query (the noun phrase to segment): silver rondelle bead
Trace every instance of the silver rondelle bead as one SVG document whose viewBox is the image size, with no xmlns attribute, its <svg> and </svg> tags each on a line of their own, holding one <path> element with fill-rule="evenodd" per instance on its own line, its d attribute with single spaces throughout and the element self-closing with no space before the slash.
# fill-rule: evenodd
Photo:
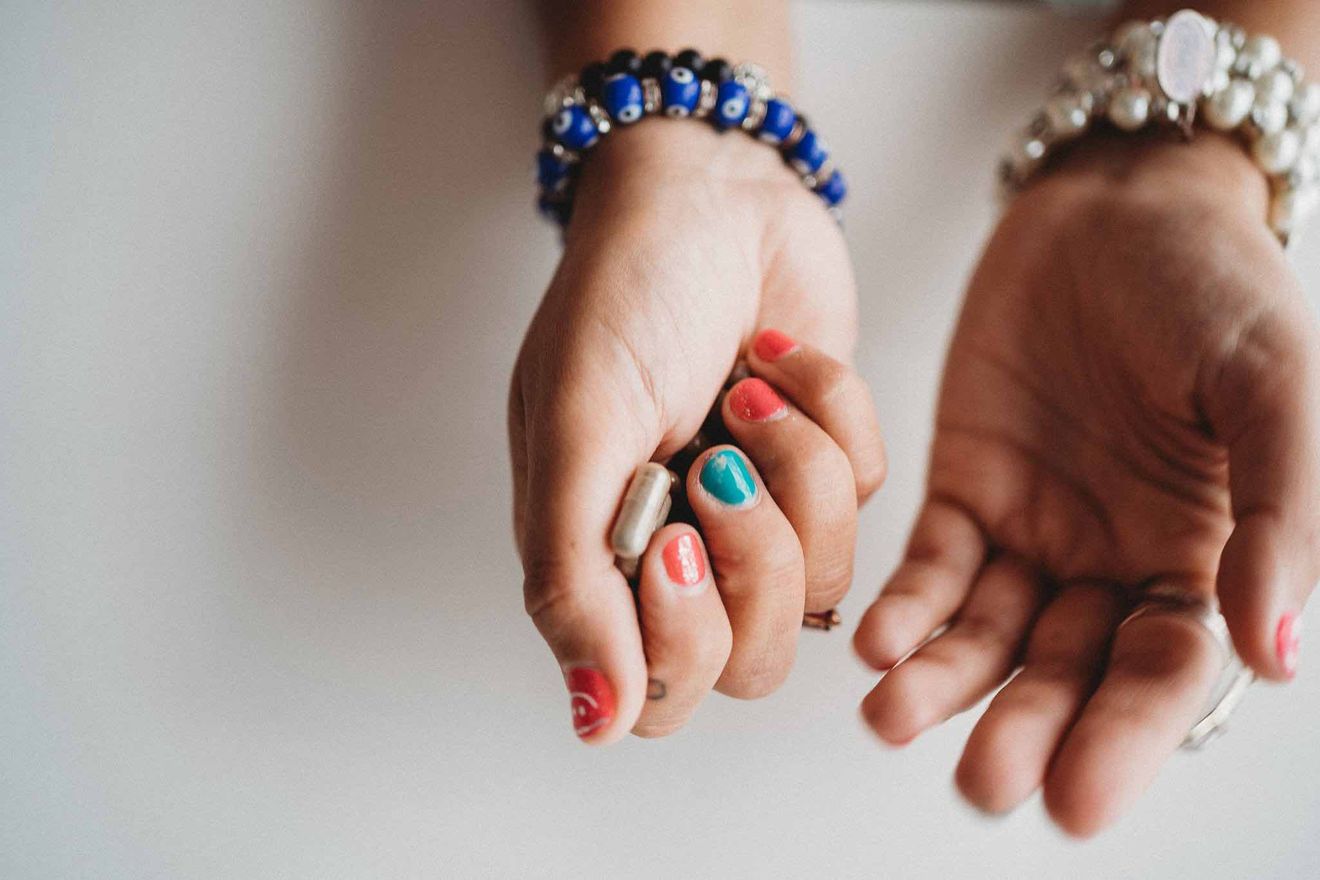
<svg viewBox="0 0 1320 880">
<path fill-rule="evenodd" d="M 1041 139 L 1025 133 L 1014 141 L 1009 158 L 1013 174 L 1019 183 L 1029 179 L 1040 166 L 1044 159 L 1047 152 L 1047 146 Z"/>
<path fill-rule="evenodd" d="M 1255 102 L 1255 88 L 1251 82 L 1240 79 L 1234 79 L 1222 90 L 1217 92 L 1203 102 L 1204 117 L 1211 127 L 1220 131 L 1230 131 L 1236 128 L 1247 118 Z"/>
<path fill-rule="evenodd" d="M 1060 141 L 1076 137 L 1085 131 L 1089 124 L 1089 115 L 1081 99 L 1074 95 L 1063 94 L 1054 96 L 1046 103 L 1044 111 L 1051 134 Z"/>
<path fill-rule="evenodd" d="M 1144 88 L 1128 86 L 1118 90 L 1111 98 L 1108 109 L 1108 116 L 1112 123 L 1124 131 L 1133 132 L 1145 126 L 1150 116 L 1152 95 Z"/>
<path fill-rule="evenodd" d="M 1252 151 L 1258 165 L 1267 173 L 1273 175 L 1282 175 L 1291 170 L 1301 156 L 1302 136 L 1296 129 L 1285 129 L 1276 133 L 1263 136 L 1253 144 Z"/>
</svg>

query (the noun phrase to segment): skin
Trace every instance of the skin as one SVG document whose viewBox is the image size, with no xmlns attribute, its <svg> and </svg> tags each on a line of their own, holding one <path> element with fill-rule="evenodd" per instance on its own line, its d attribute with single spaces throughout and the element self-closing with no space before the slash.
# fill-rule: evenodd
<svg viewBox="0 0 1320 880">
<path fill-rule="evenodd" d="M 972 734 L 955 777 L 967 800 L 992 813 L 1010 809 L 1041 788 L 1050 814 L 1068 834 L 1091 835 L 1110 823 L 1142 792 L 1200 712 L 1220 659 L 1210 636 L 1186 615 L 1151 615 L 1116 629 L 1143 589 L 1160 582 L 1221 602 L 1236 649 L 1264 680 L 1288 677 L 1275 643 L 1281 616 L 1299 611 L 1320 572 L 1313 513 L 1320 494 L 1320 339 L 1295 277 L 1265 225 L 1268 188 L 1237 142 L 1205 133 L 1193 143 L 1093 134 L 1013 202 L 984 250 L 947 356 L 925 499 L 904 559 L 860 624 L 853 642 L 861 658 L 886 674 L 863 702 L 863 715 L 881 738 L 900 745 L 1004 686 Z M 529 612 L 560 663 L 590 663 L 604 671 L 618 693 L 618 715 L 590 741 L 669 733 L 681 726 L 712 687 L 743 698 L 769 693 L 788 671 L 800 610 L 830 607 L 849 581 L 856 506 L 883 478 L 883 456 L 864 384 L 846 365 L 855 335 L 854 284 L 838 230 L 769 149 L 696 125 L 646 124 L 611 135 L 592 155 L 559 269 L 524 343 L 509 396 L 517 530 Z M 675 595 L 656 557 L 687 526 L 671 526 L 657 535 L 644 559 L 638 606 L 611 562 L 605 535 L 634 464 L 667 457 L 691 438 L 738 356 L 789 399 L 791 417 L 757 426 L 722 412 L 763 490 L 749 509 L 723 510 L 686 474 L 714 572 L 700 590 Z M 788 58 L 784 4 L 603 2 L 542 4 L 555 75 L 623 45 L 684 47 L 767 63 L 782 85 Z M 1206 0 L 1202 12 L 1283 36 L 1287 51 L 1314 69 L 1320 64 L 1320 3 Z M 769 326 L 810 344 L 780 363 L 747 354 L 756 331 Z M 1124 17 L 1165 15 L 1181 4 L 1135 2 Z M 664 700 L 646 700 L 648 681 L 663 683 Z"/>
<path fill-rule="evenodd" d="M 906 743 L 931 726 L 981 701 L 1022 664 L 1022 672 L 997 696 L 968 743 L 956 779 L 969 801 L 993 813 L 1010 809 L 1043 785 L 1047 809 L 1065 831 L 1086 836 L 1107 825 L 1142 790 L 1196 719 L 1218 671 L 1214 642 L 1185 615 L 1145 616 L 1115 634 L 1116 624 L 1145 587 L 1160 582 L 1220 600 L 1238 652 L 1267 680 L 1287 677 L 1274 642 L 1281 615 L 1299 610 L 1317 577 L 1315 504 L 1320 483 L 1320 382 L 1314 321 L 1281 249 L 1262 221 L 1268 204 L 1263 178 L 1231 142 L 1210 137 L 1189 146 L 1164 140 L 1093 142 L 1018 200 L 1004 218 L 973 277 L 946 364 L 925 501 L 901 566 L 861 621 L 854 641 L 860 657 L 888 673 L 862 703 L 867 722 L 889 743 Z M 945 624 L 948 630 L 899 662 Z"/>
<path fill-rule="evenodd" d="M 723 136 L 704 126 L 654 123 L 612 134 L 593 154 L 591 172 L 581 183 L 563 259 L 526 336 L 509 395 L 515 490 L 515 529 L 525 569 L 527 609 L 561 665 L 591 664 L 606 674 L 617 695 L 618 715 L 588 740 L 608 744 L 632 730 L 643 736 L 665 735 L 681 727 L 712 687 L 740 699 L 764 696 L 780 685 L 792 664 L 803 612 L 832 609 L 851 582 L 857 507 L 884 479 L 884 456 L 869 391 L 846 364 L 856 335 L 855 287 L 838 224 L 769 149 L 742 135 Z M 656 561 L 672 532 L 656 535 L 644 560 L 637 606 L 607 544 L 610 527 L 635 465 L 646 460 L 665 461 L 693 438 L 739 357 L 787 400 L 787 415 L 767 423 L 748 422 L 724 404 L 723 419 L 759 481 L 754 505 L 728 508 L 699 486 L 699 459 L 684 478 L 713 569 L 713 588 L 696 595 L 674 589 Z M 771 364 L 758 357 L 749 343 L 762 328 L 777 328 L 801 342 L 801 348 Z M 648 678 L 664 682 L 666 697 L 646 700 Z"/>
</svg>

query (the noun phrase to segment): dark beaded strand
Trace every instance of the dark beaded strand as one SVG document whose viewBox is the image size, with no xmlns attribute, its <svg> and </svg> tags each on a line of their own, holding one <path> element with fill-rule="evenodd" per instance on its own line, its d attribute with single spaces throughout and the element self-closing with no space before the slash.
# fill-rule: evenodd
<svg viewBox="0 0 1320 880">
<path fill-rule="evenodd" d="M 834 213 L 846 195 L 846 183 L 830 161 L 828 149 L 803 116 L 782 98 L 768 95 L 756 74 L 734 76 L 734 68 L 723 57 L 704 60 L 696 50 L 688 48 L 672 56 L 655 49 L 642 58 L 632 48 L 615 51 L 606 62 L 587 64 L 577 79 L 581 97 L 573 97 L 571 80 L 560 105 L 542 124 L 543 147 L 536 160 L 540 210 L 563 227 L 569 222 L 581 159 L 613 127 L 632 125 L 646 115 L 662 113 L 673 118 L 704 117 L 718 132 L 740 128 L 779 150 L 783 159 Z M 699 95 L 707 100 L 713 93 L 715 104 L 699 104 Z"/>
<path fill-rule="evenodd" d="M 658 80 L 668 74 L 673 65 L 669 55 L 662 51 L 656 50 L 649 53 L 643 58 L 640 69 L 640 76 Z"/>
</svg>

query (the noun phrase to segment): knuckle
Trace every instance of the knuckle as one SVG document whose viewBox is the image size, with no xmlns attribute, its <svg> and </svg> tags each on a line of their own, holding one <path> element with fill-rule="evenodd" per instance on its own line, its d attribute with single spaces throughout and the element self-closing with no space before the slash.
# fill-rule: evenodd
<svg viewBox="0 0 1320 880">
<path fill-rule="evenodd" d="M 573 581 L 559 564 L 546 560 L 534 560 L 525 564 L 524 589 L 524 606 L 526 614 L 539 624 L 572 603 L 576 597 Z"/>
<path fill-rule="evenodd" d="M 804 382 L 807 395 L 819 404 L 827 407 L 848 396 L 854 387 L 854 373 L 846 366 L 832 359 L 822 361 Z"/>
<path fill-rule="evenodd" d="M 854 466 L 855 486 L 859 504 L 865 502 L 882 487 L 887 478 L 888 472 L 887 458 L 882 451 L 877 450 L 874 455 L 866 456 L 863 461 Z"/>
<path fill-rule="evenodd" d="M 807 608 L 824 610 L 833 607 L 846 595 L 852 584 L 854 570 L 852 546 L 831 549 L 811 557 L 807 582 Z"/>
<path fill-rule="evenodd" d="M 681 715 L 670 715 L 654 718 L 644 717 L 636 723 L 632 730 L 632 734 L 645 739 L 656 739 L 672 735 L 685 726 L 690 717 L 686 714 Z"/>
<path fill-rule="evenodd" d="M 761 651 L 757 652 L 735 652 L 717 686 L 721 692 L 736 699 L 751 700 L 764 698 L 775 692 L 786 679 L 792 664 L 792 654 L 788 652 Z"/>
</svg>

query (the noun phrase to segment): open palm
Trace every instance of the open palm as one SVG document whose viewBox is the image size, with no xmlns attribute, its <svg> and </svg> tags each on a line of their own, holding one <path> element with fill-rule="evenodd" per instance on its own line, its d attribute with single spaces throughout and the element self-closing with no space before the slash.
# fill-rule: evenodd
<svg viewBox="0 0 1320 880">
<path fill-rule="evenodd" d="M 1190 616 L 1152 615 L 1115 630 L 1140 591 L 1159 584 L 1219 600 L 1241 657 L 1263 677 L 1290 678 L 1296 650 L 1296 614 L 1316 577 L 1314 502 L 1317 496 L 1317 351 L 1313 321 L 1281 250 L 1264 226 L 1265 186 L 1232 144 L 1211 139 L 1194 147 L 1156 142 L 1135 147 L 1100 144 L 1019 198 L 992 239 L 970 286 L 945 369 L 925 503 L 902 564 L 858 628 L 856 649 L 876 669 L 890 670 L 862 705 L 868 721 L 884 739 L 899 744 L 982 699 L 1021 666 L 1021 673 L 997 696 L 969 740 L 957 777 L 965 796 L 986 810 L 1009 810 L 1042 785 L 1053 817 L 1069 832 L 1088 835 L 1103 826 L 1142 790 L 1200 713 L 1223 660 L 1216 643 Z"/>
</svg>

